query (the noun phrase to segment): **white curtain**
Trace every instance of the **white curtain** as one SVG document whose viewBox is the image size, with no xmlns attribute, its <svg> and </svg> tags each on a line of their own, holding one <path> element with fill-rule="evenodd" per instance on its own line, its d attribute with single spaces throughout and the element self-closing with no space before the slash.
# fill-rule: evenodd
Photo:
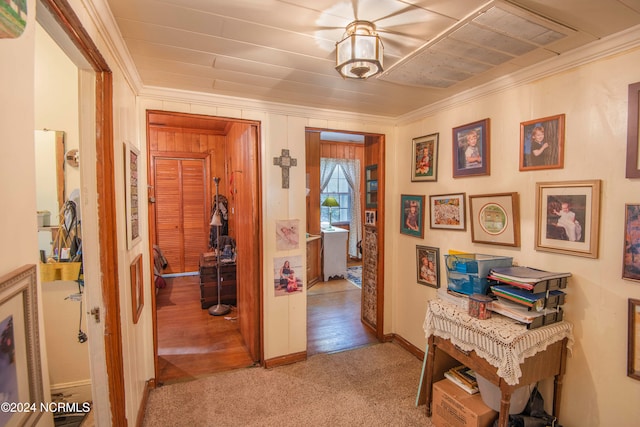
<svg viewBox="0 0 640 427">
<path fill-rule="evenodd" d="M 351 213 L 350 230 L 348 244 L 348 252 L 350 256 L 359 258 L 357 244 L 362 238 L 361 208 L 360 197 L 360 162 L 356 159 L 348 159 L 320 158 L 320 191 L 322 192 L 327 186 L 336 166 L 340 166 L 351 189 Z"/>
</svg>

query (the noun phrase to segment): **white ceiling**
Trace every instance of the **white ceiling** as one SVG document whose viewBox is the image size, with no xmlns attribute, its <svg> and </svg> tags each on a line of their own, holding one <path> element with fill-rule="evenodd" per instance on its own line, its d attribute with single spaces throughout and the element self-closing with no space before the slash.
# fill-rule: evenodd
<svg viewBox="0 0 640 427">
<path fill-rule="evenodd" d="M 494 79 L 640 24 L 640 0 L 520 0 L 496 5 L 514 14 L 506 20 L 499 14 L 484 14 L 488 0 L 107 0 L 117 24 L 144 86 L 155 86 L 306 106 L 396 117 Z M 384 73 L 366 80 L 342 79 L 335 70 L 335 43 L 343 38 L 345 26 L 355 19 L 373 21 L 384 43 Z M 563 35 L 560 39 L 541 43 L 527 32 L 532 22 Z M 504 27 L 491 34 L 486 30 L 495 24 Z"/>
</svg>

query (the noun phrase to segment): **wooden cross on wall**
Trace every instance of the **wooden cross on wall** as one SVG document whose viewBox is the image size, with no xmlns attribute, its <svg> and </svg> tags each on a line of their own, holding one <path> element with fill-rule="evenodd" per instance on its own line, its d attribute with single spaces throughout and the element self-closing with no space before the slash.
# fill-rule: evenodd
<svg viewBox="0 0 640 427">
<path fill-rule="evenodd" d="M 288 149 L 282 149 L 281 152 L 282 153 L 280 157 L 273 157 L 273 164 L 281 167 L 282 177 L 282 188 L 289 189 L 289 171 L 290 167 L 297 166 L 297 159 L 290 157 Z"/>
</svg>

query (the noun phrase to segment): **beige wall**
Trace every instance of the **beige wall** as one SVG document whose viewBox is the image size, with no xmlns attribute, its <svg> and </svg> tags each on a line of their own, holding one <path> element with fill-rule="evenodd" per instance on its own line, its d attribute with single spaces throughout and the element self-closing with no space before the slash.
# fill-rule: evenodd
<svg viewBox="0 0 640 427">
<path fill-rule="evenodd" d="M 411 183 L 406 173 L 399 173 L 393 186 L 396 201 L 401 193 L 431 195 L 465 192 L 467 196 L 516 191 L 520 196 L 521 247 L 517 248 L 472 243 L 468 222 L 467 231 L 431 230 L 428 226 L 423 240 L 392 233 L 395 250 L 389 253 L 391 266 L 398 265 L 393 308 L 394 331 L 422 349 L 426 345 L 422 324 L 426 300 L 435 298 L 435 290 L 415 284 L 415 244 L 422 244 L 440 248 L 441 256 L 451 249 L 513 257 L 517 263 L 551 271 L 569 271 L 573 275 L 566 290 L 565 319 L 574 325 L 575 346 L 567 362 L 560 421 L 565 426 L 634 426 L 640 418 L 640 407 L 634 403 L 640 401 L 640 383 L 626 376 L 627 350 L 627 298 L 640 298 L 640 284 L 621 279 L 624 211 L 624 203 L 640 203 L 640 181 L 625 179 L 627 108 L 627 86 L 640 80 L 637 66 L 640 62 L 640 49 L 624 53 L 509 89 L 500 90 L 465 103 L 452 103 L 428 116 L 403 125 L 398 129 L 398 144 L 394 146 L 396 159 L 391 171 L 406 171 L 410 169 L 411 138 L 439 131 L 440 140 L 438 181 L 434 183 Z M 599 258 L 595 259 L 534 250 L 535 204 L 535 182 L 589 180 L 602 179 Z M 558 114 L 566 114 L 564 169 L 519 172 L 519 123 Z M 491 118 L 491 175 L 452 179 L 452 128 L 485 118 Z M 446 270 L 441 260 L 441 281 L 446 287 Z"/>
</svg>

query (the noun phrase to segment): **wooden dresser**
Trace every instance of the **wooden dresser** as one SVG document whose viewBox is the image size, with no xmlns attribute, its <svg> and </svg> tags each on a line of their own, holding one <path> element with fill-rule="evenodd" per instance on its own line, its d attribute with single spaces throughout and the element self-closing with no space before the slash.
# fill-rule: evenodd
<svg viewBox="0 0 640 427">
<path fill-rule="evenodd" d="M 201 298 L 201 305 L 202 309 L 206 309 L 214 305 L 218 304 L 218 297 L 217 284 L 218 270 L 217 261 L 215 257 L 208 258 L 203 253 L 200 257 L 199 267 Z M 220 269 L 221 287 L 220 295 L 222 304 L 236 305 L 237 299 L 236 263 L 221 263 Z"/>
</svg>

